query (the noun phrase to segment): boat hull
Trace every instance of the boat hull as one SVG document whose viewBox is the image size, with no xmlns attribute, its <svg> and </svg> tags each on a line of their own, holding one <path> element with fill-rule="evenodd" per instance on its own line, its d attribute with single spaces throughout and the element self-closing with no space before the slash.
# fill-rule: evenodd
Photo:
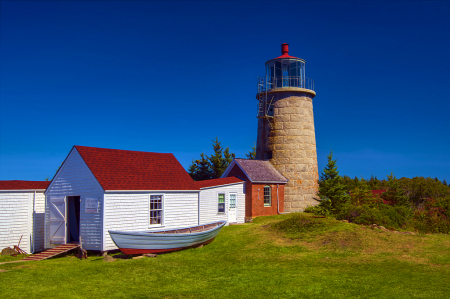
<svg viewBox="0 0 450 299">
<path fill-rule="evenodd" d="M 211 243 L 214 239 L 214 238 L 210 240 L 200 244 L 196 244 L 188 247 L 179 248 L 161 249 L 141 249 L 123 248 L 119 248 L 120 250 L 123 254 L 132 255 L 142 254 L 149 253 L 156 254 L 160 253 L 164 253 L 182 250 L 199 246 L 204 245 Z"/>
<path fill-rule="evenodd" d="M 209 229 L 202 231 L 192 232 L 190 228 L 173 229 L 165 231 L 125 232 L 123 231 L 109 231 L 110 236 L 118 248 L 125 254 L 161 253 L 181 250 L 207 244 L 211 243 L 226 223 L 225 221 L 219 221 L 219 222 L 207 224 L 202 227 L 209 226 Z M 175 232 L 182 231 L 186 232 L 189 229 L 189 233 L 173 233 Z M 191 228 L 196 229 L 203 226 L 195 226 Z"/>
</svg>

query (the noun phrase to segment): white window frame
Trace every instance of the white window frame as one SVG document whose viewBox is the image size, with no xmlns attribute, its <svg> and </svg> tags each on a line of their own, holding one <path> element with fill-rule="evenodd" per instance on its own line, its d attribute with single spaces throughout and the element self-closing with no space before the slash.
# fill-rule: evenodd
<svg viewBox="0 0 450 299">
<path fill-rule="evenodd" d="M 149 194 L 149 200 L 148 205 L 149 209 L 148 218 L 148 224 L 149 228 L 156 227 L 164 226 L 165 202 L 164 198 L 164 194 Z M 161 198 L 161 209 L 151 209 L 151 201 L 152 196 L 160 196 Z M 153 211 L 158 211 L 160 210 L 161 212 L 161 220 L 159 224 L 157 223 L 155 224 L 151 224 L 151 218 L 152 220 L 151 213 Z"/>
<path fill-rule="evenodd" d="M 263 195 L 264 207 L 271 207 L 272 203 L 272 187 L 269 185 L 265 185 L 263 189 Z M 266 191 L 265 193 L 267 186 L 269 189 L 269 203 L 266 203 L 265 199 L 266 197 Z"/>
<path fill-rule="evenodd" d="M 226 192 L 217 192 L 217 213 L 220 214 L 226 214 L 226 201 L 227 203 L 226 196 Z M 220 195 L 223 194 L 224 198 L 224 211 L 222 212 L 219 211 L 219 195 Z"/>
</svg>

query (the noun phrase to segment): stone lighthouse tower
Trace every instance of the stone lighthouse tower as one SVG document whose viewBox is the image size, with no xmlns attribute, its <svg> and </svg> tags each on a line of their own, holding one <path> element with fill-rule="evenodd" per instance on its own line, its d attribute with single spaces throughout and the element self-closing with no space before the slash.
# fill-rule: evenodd
<svg viewBox="0 0 450 299">
<path fill-rule="evenodd" d="M 317 201 L 313 199 L 316 195 L 318 186 L 318 171 L 312 99 L 316 96 L 313 80 L 305 77 L 305 60 L 289 55 L 288 44 L 284 43 L 282 47 L 282 55 L 265 63 L 266 70 L 265 77 L 258 78 L 258 91 L 257 95 L 258 105 L 258 122 L 256 160 L 269 160 L 279 172 L 289 180 L 285 187 L 285 193 L 284 208 L 286 212 L 303 210 L 309 205 L 317 205 Z"/>
</svg>

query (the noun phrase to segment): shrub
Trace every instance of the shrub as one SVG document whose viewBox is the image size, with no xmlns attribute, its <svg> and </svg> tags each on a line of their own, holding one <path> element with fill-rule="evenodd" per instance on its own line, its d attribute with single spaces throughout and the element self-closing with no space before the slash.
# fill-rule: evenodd
<svg viewBox="0 0 450 299">
<path fill-rule="evenodd" d="M 414 212 L 413 218 L 411 223 L 414 228 L 422 232 L 427 233 L 450 233 L 450 197 L 447 196 L 446 198 L 440 200 L 430 199 L 427 200 L 422 208 L 418 209 Z"/>
<path fill-rule="evenodd" d="M 321 204 L 316 206 L 309 206 L 303 211 L 307 213 L 312 213 L 316 215 L 329 217 L 332 216 L 331 209 L 330 207 L 331 203 L 330 201 L 325 199 L 326 200 L 321 200 Z"/>
<path fill-rule="evenodd" d="M 271 228 L 276 230 L 282 232 L 286 233 L 291 236 L 299 234 L 306 233 L 321 231 L 327 230 L 330 225 L 330 221 L 325 218 L 312 218 L 300 213 L 294 213 L 292 216 L 284 220 L 272 224 Z"/>
<path fill-rule="evenodd" d="M 409 208 L 401 206 L 395 207 L 383 204 L 377 205 L 371 205 L 367 204 L 359 205 L 355 205 L 349 204 L 337 215 L 336 219 L 344 219 L 357 224 L 363 224 L 367 225 L 372 224 L 376 224 L 381 225 L 387 227 L 399 228 L 403 227 L 407 224 L 408 220 L 411 216 L 411 211 Z"/>
</svg>

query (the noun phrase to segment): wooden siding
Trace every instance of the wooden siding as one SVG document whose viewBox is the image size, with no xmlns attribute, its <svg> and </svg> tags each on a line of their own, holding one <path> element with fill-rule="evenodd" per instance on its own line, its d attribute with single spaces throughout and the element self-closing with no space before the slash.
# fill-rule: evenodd
<svg viewBox="0 0 450 299">
<path fill-rule="evenodd" d="M 161 226 L 149 226 L 149 205 L 150 195 L 163 195 L 163 224 L 165 228 L 172 228 L 196 225 L 198 224 L 198 192 L 165 192 L 144 192 L 130 193 L 126 192 L 108 193 L 105 194 L 104 247 L 104 251 L 117 249 L 108 232 L 109 230 L 138 231 L 143 231 L 155 228 L 161 228 Z"/>
<path fill-rule="evenodd" d="M 12 247 L 19 244 L 18 243 L 23 234 L 23 237 L 19 247 L 29 253 L 31 252 L 31 248 L 32 231 L 30 226 L 32 215 L 32 207 L 29 200 L 32 199 L 30 192 L 10 191 L 12 192 L 0 192 L 0 250 L 6 247 Z"/>
<path fill-rule="evenodd" d="M 47 197 L 45 214 L 46 228 L 45 226 L 46 233 L 45 248 L 55 247 L 56 245 L 50 243 L 49 208 L 48 201 L 53 196 L 80 196 L 80 235 L 83 241 L 83 248 L 87 250 L 102 250 L 103 202 L 103 190 L 77 151 L 74 148 L 69 155 L 56 176 L 53 180 L 46 192 Z M 98 198 L 99 204 L 98 213 L 85 213 L 85 202 L 86 198 Z"/>
<path fill-rule="evenodd" d="M 212 187 L 201 190 L 199 195 L 200 201 L 200 224 L 205 223 L 213 222 L 223 220 L 228 221 L 229 197 L 229 193 L 237 193 L 237 223 L 245 223 L 245 183 L 243 183 L 225 186 Z M 225 193 L 225 213 L 218 213 L 218 193 Z"/>
<path fill-rule="evenodd" d="M 33 226 L 34 230 L 34 235 L 35 239 L 34 244 L 34 252 L 44 251 L 45 247 L 44 233 L 45 221 L 45 196 L 43 192 L 36 192 L 35 204 L 34 219 L 35 222 Z"/>
</svg>

